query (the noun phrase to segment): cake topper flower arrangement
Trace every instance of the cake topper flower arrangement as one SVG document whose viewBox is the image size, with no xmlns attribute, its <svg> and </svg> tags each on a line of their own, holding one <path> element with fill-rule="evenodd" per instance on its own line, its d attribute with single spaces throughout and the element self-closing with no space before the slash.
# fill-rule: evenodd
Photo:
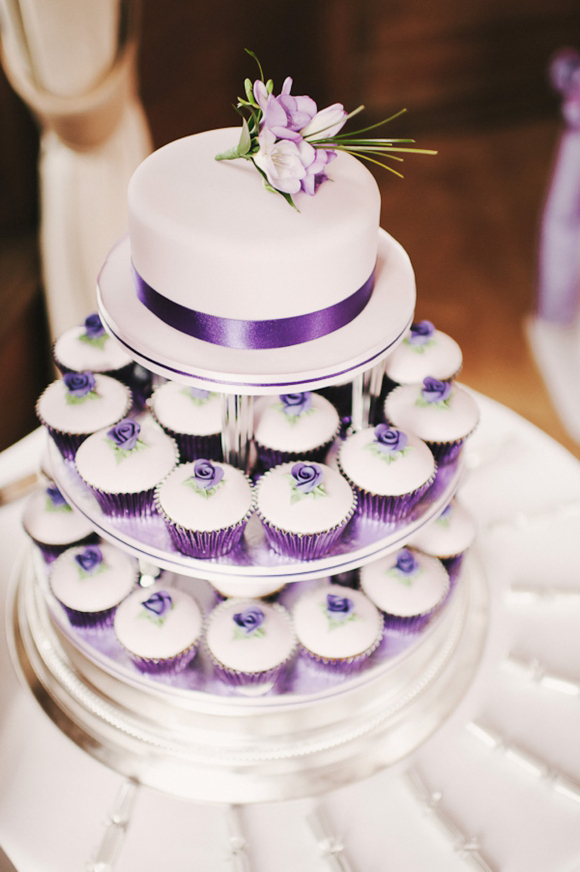
<svg viewBox="0 0 580 872">
<path fill-rule="evenodd" d="M 308 96 L 295 96 L 291 94 L 292 78 L 286 77 L 280 95 L 274 96 L 274 85 L 271 79 L 265 81 L 261 65 L 255 53 L 245 50 L 258 64 L 260 76 L 254 83 L 248 78 L 244 82 L 245 98 L 238 98 L 236 109 L 243 119 L 241 135 L 237 146 L 217 155 L 215 160 L 230 160 L 242 158 L 251 161 L 262 176 L 267 189 L 281 194 L 295 208 L 292 196 L 301 191 L 313 196 L 321 184 L 327 180 L 326 167 L 337 155 L 337 151 L 344 151 L 358 158 L 383 167 L 400 176 L 399 172 L 384 162 L 385 158 L 402 162 L 399 152 L 434 154 L 431 150 L 411 148 L 405 144 L 415 142 L 411 139 L 371 138 L 365 134 L 401 115 L 403 110 L 380 122 L 355 131 L 340 133 L 345 122 L 365 109 L 362 105 L 348 114 L 340 102 L 319 110 L 314 100 Z"/>
</svg>

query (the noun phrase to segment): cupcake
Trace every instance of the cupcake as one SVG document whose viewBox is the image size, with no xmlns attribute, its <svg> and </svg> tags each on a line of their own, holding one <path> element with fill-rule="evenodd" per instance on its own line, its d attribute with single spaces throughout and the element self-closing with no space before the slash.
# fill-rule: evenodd
<svg viewBox="0 0 580 872">
<path fill-rule="evenodd" d="M 259 459 L 263 468 L 267 469 L 291 460 L 308 460 L 323 461 L 340 428 L 340 422 L 337 410 L 329 401 L 319 394 L 308 392 L 258 398 L 255 404 L 255 414 L 254 437 Z"/>
<path fill-rule="evenodd" d="M 338 457 L 338 465 L 357 493 L 357 511 L 365 516 L 388 523 L 400 521 L 409 515 L 434 481 L 436 473 L 436 464 L 432 453 L 426 444 L 413 434 L 392 428 L 385 424 L 380 424 L 373 428 L 365 428 L 349 436 L 340 446 Z"/>
<path fill-rule="evenodd" d="M 79 475 L 92 492 L 105 515 L 136 517 L 150 514 L 153 509 L 153 496 L 155 487 L 174 467 L 178 458 L 175 443 L 161 429 L 150 416 L 145 415 L 139 421 L 127 417 L 113 427 L 98 431 L 83 442 L 76 455 L 76 467 Z"/>
<path fill-rule="evenodd" d="M 296 639 L 289 612 L 278 603 L 270 604 L 261 600 L 236 598 L 227 600 L 216 607 L 208 616 L 205 634 L 205 643 L 211 661 L 218 677 L 228 684 L 242 688 L 256 688 L 265 693 L 280 679 L 292 660 L 296 650 Z"/>
<path fill-rule="evenodd" d="M 296 633 L 303 655 L 318 665 L 348 674 L 360 668 L 372 653 L 378 648 L 383 636 L 383 620 L 379 611 L 362 592 L 339 585 L 332 584 L 319 586 L 301 595 L 296 602 L 292 612 Z"/>
<path fill-rule="evenodd" d="M 338 471 L 322 464 L 299 461 L 282 464 L 271 469 L 262 476 L 257 485 L 257 513 L 264 527 L 269 544 L 277 552 L 305 560 L 321 557 L 331 550 L 343 533 L 355 510 L 356 497 L 350 485 Z"/>
<path fill-rule="evenodd" d="M 50 590 L 63 607 L 72 625 L 79 628 L 99 630 L 111 626 L 117 606 L 130 594 L 138 580 L 138 565 L 135 559 L 114 546 L 106 543 L 69 548 L 55 559 L 51 566 L 49 580 Z"/>
<path fill-rule="evenodd" d="M 149 401 L 150 411 L 160 425 L 177 443 L 181 461 L 186 462 L 201 458 L 221 460 L 223 456 L 221 442 L 222 418 L 222 398 L 220 394 L 170 381 L 168 381 L 155 389 Z"/>
<path fill-rule="evenodd" d="M 55 485 L 51 484 L 36 491 L 26 502 L 22 518 L 22 523 L 26 533 L 40 549 L 46 562 L 50 563 L 66 549 L 73 546 L 97 541 L 97 536 L 88 520 L 79 512 L 70 506 Z"/>
<path fill-rule="evenodd" d="M 117 380 L 104 375 L 84 372 L 80 373 L 67 373 L 60 379 L 50 384 L 41 395 L 37 402 L 36 411 L 38 419 L 47 429 L 65 459 L 73 459 L 79 446 L 88 436 L 105 427 L 110 427 L 119 422 L 128 412 L 131 407 L 132 399 L 129 389 Z"/>
<path fill-rule="evenodd" d="M 203 620 L 201 611 L 195 599 L 187 593 L 175 587 L 165 587 L 161 582 L 145 589 L 140 588 L 132 593 L 117 609 L 114 620 L 114 629 L 117 638 L 131 660 L 140 671 L 152 674 L 177 674 L 186 668 L 195 656 L 201 634 Z"/>
<path fill-rule="evenodd" d="M 284 579 L 275 577 L 273 578 L 249 577 L 243 576 L 230 579 L 211 579 L 210 583 L 220 598 L 266 598 L 273 597 L 282 592 L 286 585 Z"/>
<path fill-rule="evenodd" d="M 430 376 L 445 381 L 456 378 L 462 367 L 462 352 L 457 342 L 445 333 L 436 329 L 430 321 L 424 320 L 412 324 L 403 340 L 385 361 L 385 385 L 389 391 L 397 385 L 421 383 L 425 377 Z"/>
<path fill-rule="evenodd" d="M 65 331 L 56 341 L 53 347 L 53 355 L 55 362 L 61 373 L 90 371 L 111 376 L 124 381 L 130 376 L 133 368 L 133 361 L 118 342 L 110 337 L 105 330 L 98 313 L 93 313 L 87 317 L 82 325 L 73 327 Z"/>
<path fill-rule="evenodd" d="M 155 500 L 157 510 L 164 520 L 174 547 L 188 556 L 199 558 L 210 558 L 226 554 L 239 544 L 246 524 L 253 510 L 253 489 L 249 478 L 240 470 L 230 465 L 201 458 L 195 461 L 177 466 L 156 489 Z"/>
<path fill-rule="evenodd" d="M 472 517 L 454 498 L 438 517 L 415 534 L 410 541 L 412 545 L 424 553 L 439 558 L 448 571 L 452 588 L 456 583 L 464 556 L 473 543 L 476 532 L 475 524 Z"/>
<path fill-rule="evenodd" d="M 479 410 L 475 401 L 469 393 L 452 382 L 442 381 L 429 376 L 424 379 L 422 384 L 402 385 L 393 390 L 387 397 L 384 404 L 385 417 L 391 425 L 416 434 L 428 444 L 439 464 L 445 464 L 458 457 L 467 438 L 477 425 L 479 418 Z"/>
<path fill-rule="evenodd" d="M 360 568 L 360 588 L 383 614 L 386 628 L 409 632 L 420 631 L 437 612 L 447 597 L 450 587 L 448 572 L 439 560 L 410 548 L 404 548 Z"/>
</svg>

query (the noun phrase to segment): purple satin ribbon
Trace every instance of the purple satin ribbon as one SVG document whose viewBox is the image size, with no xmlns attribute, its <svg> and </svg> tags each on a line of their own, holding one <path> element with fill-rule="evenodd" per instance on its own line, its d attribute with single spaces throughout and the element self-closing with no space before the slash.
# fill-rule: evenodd
<svg viewBox="0 0 580 872">
<path fill-rule="evenodd" d="M 300 344 L 323 336 L 338 330 L 359 315 L 369 301 L 374 286 L 375 270 L 361 287 L 351 295 L 338 303 L 320 310 L 302 315 L 257 321 L 228 318 L 202 313 L 170 300 L 151 287 L 133 268 L 137 297 L 156 317 L 175 329 L 198 339 L 217 345 L 240 349 L 262 349 L 283 347 Z"/>
</svg>

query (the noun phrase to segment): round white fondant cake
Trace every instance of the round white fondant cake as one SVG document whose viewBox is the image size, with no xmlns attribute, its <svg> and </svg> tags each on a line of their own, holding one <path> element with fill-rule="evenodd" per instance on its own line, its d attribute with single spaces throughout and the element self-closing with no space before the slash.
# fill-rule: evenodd
<svg viewBox="0 0 580 872">
<path fill-rule="evenodd" d="M 201 611 L 194 597 L 178 588 L 165 586 L 160 582 L 150 587 L 137 590 L 120 605 L 115 614 L 114 627 L 118 640 L 138 666 L 146 671 L 162 671 L 168 668 L 174 671 L 183 667 L 191 660 L 201 633 L 203 620 Z"/>
<path fill-rule="evenodd" d="M 293 607 L 293 617 L 298 640 L 307 653 L 324 663 L 347 666 L 358 665 L 378 647 L 383 633 L 383 620 L 377 608 L 360 591 L 334 584 L 323 584 L 301 595 Z"/>
<path fill-rule="evenodd" d="M 134 267 L 139 278 L 164 299 L 208 316 L 256 321 L 298 316 L 336 305 L 358 291 L 371 277 L 377 257 L 380 197 L 374 177 L 357 159 L 341 152 L 328 168 L 329 182 L 320 186 L 315 195 L 297 194 L 294 210 L 280 195 L 265 191 L 260 175 L 249 161 L 216 161 L 214 156 L 238 144 L 239 127 L 208 131 L 174 141 L 154 152 L 138 167 L 131 180 L 128 191 L 130 250 Z M 255 269 L 240 269 L 242 263 L 255 264 Z"/>
<path fill-rule="evenodd" d="M 436 329 L 429 321 L 422 321 L 412 324 L 401 344 L 385 360 L 385 374 L 390 380 L 399 384 L 420 383 L 427 375 L 444 381 L 453 378 L 459 373 L 462 366 L 462 352 L 457 342 L 445 333 Z"/>
</svg>

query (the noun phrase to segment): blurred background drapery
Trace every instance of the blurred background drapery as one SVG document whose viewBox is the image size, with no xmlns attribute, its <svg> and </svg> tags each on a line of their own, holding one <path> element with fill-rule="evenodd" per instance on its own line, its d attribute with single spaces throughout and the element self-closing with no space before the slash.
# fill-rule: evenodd
<svg viewBox="0 0 580 872">
<path fill-rule="evenodd" d="M 136 90 L 134 4 L 120 0 L 2 0 L 2 39 L 4 68 L 14 88 L 38 118 L 41 129 L 39 164 L 40 214 L 40 244 L 43 280 L 51 336 L 55 338 L 68 327 L 79 324 L 95 307 L 95 286 L 97 273 L 110 247 L 126 230 L 126 190 L 131 173 L 151 148 L 147 124 Z"/>
</svg>

